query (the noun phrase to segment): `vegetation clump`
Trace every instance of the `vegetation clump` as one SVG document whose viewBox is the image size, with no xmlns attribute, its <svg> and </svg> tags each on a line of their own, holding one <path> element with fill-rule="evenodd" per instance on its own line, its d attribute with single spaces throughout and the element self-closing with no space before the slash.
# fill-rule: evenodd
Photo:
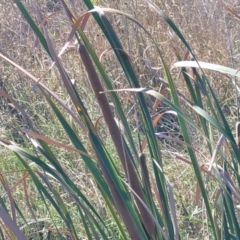
<svg viewBox="0 0 240 240">
<path fill-rule="evenodd" d="M 238 96 L 239 92 L 238 47 L 239 6 L 229 0 L 226 4 L 193 0 L 190 5 L 185 1 L 165 1 L 135 0 L 130 3 L 118 1 L 68 1 L 58 0 L 31 2 L 19 0 L 11 1 L 3 0 L 0 4 L 2 21 L 0 43 L 1 74 L 0 79 L 0 96 L 1 126 L 0 131 L 1 159 L 0 234 L 1 239 L 203 239 L 240 239 L 239 216 L 240 197 L 239 193 L 240 133 Z"/>
</svg>

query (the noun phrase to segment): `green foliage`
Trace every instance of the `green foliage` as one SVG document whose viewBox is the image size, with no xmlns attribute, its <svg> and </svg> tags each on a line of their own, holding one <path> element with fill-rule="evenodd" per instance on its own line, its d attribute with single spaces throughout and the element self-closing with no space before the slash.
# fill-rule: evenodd
<svg viewBox="0 0 240 240">
<path fill-rule="evenodd" d="M 188 162 L 192 168 L 206 211 L 206 217 L 202 221 L 203 226 L 207 228 L 212 238 L 217 239 L 240 239 L 240 229 L 236 212 L 237 204 L 240 198 L 238 192 L 240 181 L 238 166 L 240 159 L 239 151 L 228 123 L 212 87 L 206 76 L 202 71 L 204 67 L 230 74 L 234 76 L 239 72 L 224 67 L 198 62 L 193 51 L 176 25 L 153 2 L 147 1 L 159 16 L 166 22 L 196 61 L 175 63 L 175 67 L 181 67 L 181 73 L 188 90 L 188 100 L 183 103 L 198 117 L 198 122 L 194 121 L 185 110 L 182 104 L 171 73 L 156 42 L 152 42 L 161 61 L 171 96 L 171 101 L 160 93 L 150 89 L 142 88 L 129 56 L 126 52 L 115 30 L 106 16 L 107 11 L 115 13 L 110 9 L 92 9 L 97 1 L 84 0 L 84 1 L 107 40 L 131 88 L 127 89 L 115 89 L 110 79 L 99 59 L 91 42 L 85 34 L 82 23 L 87 24 L 88 14 L 81 20 L 75 18 L 64 1 L 61 3 L 67 18 L 71 21 L 72 29 L 71 37 L 75 34 L 78 41 L 80 58 L 91 84 L 91 89 L 103 114 L 103 118 L 108 130 L 108 136 L 111 140 L 113 150 L 104 144 L 104 139 L 98 131 L 97 126 L 88 109 L 84 103 L 84 99 L 71 81 L 67 71 L 56 53 L 46 26 L 42 23 L 41 28 L 37 25 L 20 0 L 15 0 L 16 4 L 36 35 L 43 48 L 55 64 L 67 93 L 75 109 L 71 110 L 68 106 L 42 83 L 7 57 L 1 54 L 2 58 L 15 66 L 37 83 L 42 94 L 46 99 L 73 147 L 52 140 L 40 134 L 31 125 L 29 130 L 23 130 L 29 137 L 34 147 L 35 153 L 31 153 L 29 149 L 23 149 L 10 142 L 0 141 L 2 145 L 15 153 L 18 160 L 22 165 L 27 175 L 36 188 L 40 199 L 43 202 L 50 219 L 53 211 L 58 215 L 67 234 L 72 239 L 82 239 L 82 230 L 88 239 L 106 239 L 110 238 L 125 239 L 179 239 L 184 236 L 180 230 L 173 187 L 167 177 L 160 146 L 155 134 L 154 125 L 146 101 L 146 96 L 150 95 L 162 101 L 177 113 L 179 125 L 184 139 L 181 144 L 186 146 L 188 157 Z M 54 144 L 61 148 L 65 148 L 79 155 L 96 186 L 96 190 L 104 202 L 104 208 L 114 227 L 110 227 L 104 214 L 100 214 L 82 187 L 78 186 L 60 163 L 57 152 L 50 148 L 50 144 Z M 135 95 L 143 125 L 143 130 L 136 140 L 136 134 L 131 130 L 129 118 L 124 112 L 122 100 L 120 100 L 117 91 L 125 91 Z M 190 133 L 190 127 L 205 139 L 211 160 L 208 171 L 199 166 L 199 157 L 196 150 L 192 145 Z M 5 202 L 1 199 L 1 210 L 4 214 L 0 213 L 9 235 L 18 237 L 22 240 L 23 232 L 4 212 L 8 211 Z M 12 213 L 18 211 L 21 221 L 27 222 L 15 199 L 9 195 Z M 56 239 L 65 239 L 64 233 L 57 223 L 53 222 L 56 235 Z M 122 126 L 122 130 L 115 120 L 109 103 L 109 98 L 113 103 Z M 215 200 L 211 199 L 209 181 L 210 175 L 213 186 L 219 189 Z M 122 12 L 117 13 L 127 17 L 150 37 L 150 34 L 140 23 Z M 223 140 L 226 144 L 233 163 L 227 161 L 223 154 L 224 149 Z M 186 72 L 186 67 L 193 67 L 196 73 L 192 80 Z M 87 140 L 86 142 L 80 139 L 75 126 L 81 130 Z M 64 197 L 65 194 L 73 203 L 73 210 L 69 208 Z M 66 118 L 66 112 L 70 115 L 75 125 L 69 123 Z M 29 204 L 32 216 L 36 217 L 34 207 Z M 219 164 L 215 161 L 217 153 L 221 160 Z M 8 190 L 7 183 L 2 180 L 2 185 Z M 218 139 L 213 137 L 213 131 L 217 133 Z M 217 202 L 222 202 L 220 211 Z M 147 147 L 142 143 L 144 137 Z M 181 60 L 179 55 L 176 51 L 176 56 Z M 0 235 L 5 235 L 1 230 Z M 199 67 L 200 71 L 195 70 Z"/>
</svg>

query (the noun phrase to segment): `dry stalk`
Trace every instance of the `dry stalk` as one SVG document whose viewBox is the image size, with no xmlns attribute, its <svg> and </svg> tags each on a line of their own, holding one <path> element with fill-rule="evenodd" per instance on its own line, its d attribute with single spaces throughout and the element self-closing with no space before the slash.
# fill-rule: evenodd
<svg viewBox="0 0 240 240">
<path fill-rule="evenodd" d="M 125 172 L 131 187 L 137 195 L 141 198 L 143 202 L 146 202 L 139 180 L 128 154 L 123 144 L 122 136 L 113 115 L 107 99 L 105 95 L 99 93 L 104 91 L 99 78 L 94 67 L 89 55 L 85 46 L 81 44 L 79 47 L 79 52 L 82 60 L 87 72 L 90 81 L 96 97 L 101 108 L 104 118 L 109 130 L 112 139 Z M 155 225 L 152 218 L 137 197 L 134 197 L 140 212 L 142 221 L 147 231 L 150 236 L 155 236 Z M 125 216 L 126 212 L 125 210 L 123 213 L 117 204 L 119 196 L 117 193 L 116 196 L 113 196 L 119 211 L 127 227 L 132 225 L 128 225 L 129 219 Z M 115 191 L 114 187 L 112 187 L 111 191 Z M 128 229 L 129 233 L 133 230 Z M 138 234 L 136 233 L 130 233 L 133 234 Z"/>
</svg>

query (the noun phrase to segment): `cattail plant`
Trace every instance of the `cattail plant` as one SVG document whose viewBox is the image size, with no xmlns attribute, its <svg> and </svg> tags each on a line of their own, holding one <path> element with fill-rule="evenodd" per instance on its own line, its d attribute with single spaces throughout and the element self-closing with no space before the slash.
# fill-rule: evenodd
<svg viewBox="0 0 240 240">
<path fill-rule="evenodd" d="M 64 134 L 59 140 L 53 139 L 35 126 L 28 113 L 15 99 L 5 92 L 0 91 L 0 95 L 7 98 L 21 113 L 27 124 L 21 131 L 28 137 L 29 147 L 21 147 L 10 141 L 0 139 L 0 145 L 14 153 L 17 160 L 22 166 L 24 175 L 14 186 L 10 186 L 6 177 L 0 174 L 0 178 L 5 194 L 0 199 L 0 216 L 2 220 L 0 232 L 2 239 L 28 239 L 33 228 L 36 239 L 111 239 L 180 239 L 186 237 L 179 222 L 181 210 L 181 198 L 188 198 L 187 194 L 177 198 L 175 194 L 177 190 L 171 180 L 178 182 L 175 175 L 169 179 L 169 169 L 165 166 L 173 159 L 163 149 L 161 143 L 157 138 L 154 127 L 167 111 L 159 113 L 155 118 L 150 115 L 156 110 L 158 104 L 164 103 L 177 118 L 182 138 L 172 140 L 183 146 L 183 152 L 170 153 L 175 156 L 174 160 L 188 165 L 194 179 L 192 184 L 196 185 L 195 208 L 203 214 L 195 218 L 183 207 L 185 214 L 185 221 L 201 226 L 198 232 L 210 239 L 240 239 L 240 232 L 238 215 L 240 177 L 238 168 L 240 160 L 239 147 L 240 124 L 236 124 L 236 140 L 234 139 L 231 127 L 224 114 L 216 93 L 203 69 L 209 69 L 239 77 L 238 71 L 230 68 L 198 61 L 197 55 L 176 25 L 156 4 L 149 0 L 145 1 L 156 15 L 174 33 L 186 52 L 183 60 L 190 54 L 193 61 L 183 61 L 181 55 L 174 46 L 173 51 L 178 61 L 174 66 L 174 70 L 179 69 L 182 82 L 187 92 L 183 94 L 176 86 L 175 78 L 167 63 L 159 45 L 147 29 L 132 16 L 118 10 L 93 6 L 97 1 L 83 0 L 88 10 L 77 19 L 64 0 L 50 1 L 59 4 L 70 24 L 68 40 L 58 55 L 46 22 L 59 13 L 56 12 L 44 19 L 41 12 L 35 6 L 36 22 L 21 0 L 14 0 L 16 5 L 36 36 L 37 40 L 52 62 L 50 69 L 57 69 L 61 88 L 64 93 L 60 96 L 44 84 L 44 79 L 37 77 L 1 51 L 0 57 L 26 75 L 34 84 L 34 92 L 37 88 L 46 100 Z M 164 78 L 161 78 L 148 63 L 148 67 L 157 79 L 164 85 L 164 89 L 156 91 L 149 87 L 143 87 L 129 52 L 124 47 L 107 14 L 119 14 L 144 33 L 154 47 L 154 52 L 161 62 Z M 106 52 L 113 53 L 127 87 L 118 89 L 114 84 L 85 30 L 90 21 L 90 15 L 94 18 L 94 23 L 99 27 L 109 48 Z M 81 90 L 81 82 L 75 84 L 62 57 L 66 52 L 71 53 L 72 48 L 66 51 L 73 38 L 78 49 L 79 58 L 73 59 L 81 73 L 78 79 L 83 78 L 89 83 L 88 93 L 93 98 L 101 116 L 97 120 L 92 116 L 91 109 Z M 142 124 L 141 131 L 136 133 L 132 127 L 132 119 L 125 111 L 126 100 L 121 97 L 122 92 L 128 93 L 136 105 L 136 114 Z M 38 218 L 38 206 L 29 201 L 30 191 L 28 187 L 29 182 L 34 186 L 37 197 L 49 217 Z M 56 151 L 55 147 L 70 152 L 72 156 L 78 156 L 78 163 L 85 167 L 86 174 L 71 167 L 71 157 L 65 157 L 64 161 L 60 161 L 60 150 Z M 30 214 L 25 213 L 14 193 L 14 188 L 23 184 L 24 200 Z M 208 162 L 201 163 L 202 154 L 189 132 L 194 132 L 202 141 Z M 71 176 L 71 171 L 77 171 L 76 175 L 84 175 L 88 186 L 84 186 Z M 149 112 L 148 96 L 155 99 L 155 104 Z M 103 135 L 98 127 L 103 120 L 104 124 Z M 67 103 L 62 98 L 67 95 Z M 114 105 L 114 115 L 110 105 Z M 189 67 L 193 74 L 187 73 Z M 37 230 L 43 224 L 42 231 Z M 164 94 L 168 91 L 170 98 Z M 96 206 L 99 200 L 101 207 Z M 90 198 L 94 191 L 94 199 Z M 80 81 L 74 76 L 75 81 Z"/>
</svg>

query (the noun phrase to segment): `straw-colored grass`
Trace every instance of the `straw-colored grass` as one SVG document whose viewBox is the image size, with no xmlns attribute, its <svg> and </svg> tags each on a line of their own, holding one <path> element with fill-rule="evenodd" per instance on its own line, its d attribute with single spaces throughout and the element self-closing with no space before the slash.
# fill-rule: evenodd
<svg viewBox="0 0 240 240">
<path fill-rule="evenodd" d="M 180 0 L 153 1 L 177 26 L 193 50 L 196 58 L 202 61 L 221 65 L 237 69 L 239 60 L 240 19 L 240 8 L 237 1 L 227 0 L 223 5 L 220 1 Z M 25 223 L 18 212 L 16 222 L 28 239 L 59 239 L 56 230 L 70 239 L 80 238 L 85 239 L 89 237 L 82 221 L 76 214 L 79 210 L 74 198 L 66 193 L 65 185 L 53 178 L 44 178 L 38 164 L 26 161 L 47 189 L 49 179 L 58 193 L 68 210 L 77 234 L 70 230 L 51 203 L 47 209 L 30 175 L 12 152 L 1 146 L 0 151 L 1 165 L 1 203 L 12 214 L 11 197 L 16 200 L 19 208 L 29 225 L 25 228 Z M 133 164 L 125 165 L 127 152 L 121 149 L 122 141 L 120 133 L 124 136 L 130 150 L 134 152 L 126 133 L 121 128 L 115 139 L 117 123 L 106 117 L 107 111 L 113 111 L 113 117 L 120 118 L 110 93 L 104 94 L 110 105 L 104 114 L 104 106 L 101 108 L 91 83 L 91 72 L 81 60 L 78 50 L 78 45 L 73 37 L 67 52 L 60 57 L 61 64 L 70 78 L 75 80 L 75 86 L 93 124 L 94 133 L 98 134 L 100 141 L 113 160 L 114 168 L 123 179 L 128 179 L 135 208 L 139 210 L 139 215 L 146 217 L 140 222 L 145 226 L 144 230 L 151 236 L 151 226 L 147 226 L 152 220 L 131 191 L 133 189 L 139 196 L 143 196 L 137 182 L 133 185 L 133 181 L 137 179 L 141 166 L 136 167 L 136 177 Z M 164 168 L 164 175 L 173 187 L 179 233 L 182 239 L 217 239 L 207 215 L 206 204 L 200 197 L 200 191 L 187 144 L 181 141 L 183 125 L 173 117 L 172 125 L 176 124 L 176 136 L 167 135 L 178 140 L 178 144 L 171 139 L 158 141 Z M 0 4 L 0 52 L 37 78 L 62 99 L 65 104 L 76 114 L 76 110 L 57 66 L 51 67 L 52 61 L 44 49 L 14 1 L 2 0 Z M 186 61 L 192 58 L 183 43 L 166 22 L 144 0 L 124 1 L 96 0 L 91 2 L 96 5 L 115 9 L 130 15 L 149 32 L 159 48 L 178 93 L 183 112 L 191 118 L 195 125 L 202 125 L 197 115 L 181 96 L 192 100 L 183 76 L 178 68 L 172 68 L 173 64 L 178 61 L 177 54 Z M 109 21 L 112 25 L 122 44 L 125 52 L 129 57 L 141 87 L 153 90 L 172 100 L 177 107 L 172 88 L 167 89 L 165 84 L 171 85 L 166 76 L 166 71 L 152 39 L 139 26 L 122 15 L 114 13 L 106 13 Z M 0 57 L 0 89 L 17 101 L 31 119 L 39 134 L 72 147 L 67 131 L 63 129 L 62 125 L 41 90 L 22 72 Z M 110 239 L 123 239 L 118 226 L 111 213 L 106 202 L 89 170 L 78 153 L 58 146 L 49 144 L 57 159 L 66 174 L 81 191 L 104 221 L 111 234 Z M 58 54 L 66 42 L 71 31 L 71 25 L 58 1 L 38 1 L 21 1 L 40 28 L 42 19 L 46 20 L 44 25 Z M 86 35 L 110 80 L 114 89 L 137 87 L 130 84 L 109 42 L 91 15 L 84 29 Z M 146 148 L 140 149 L 140 143 L 144 142 L 146 128 L 140 107 L 141 101 L 136 94 L 129 91 L 119 91 L 117 95 L 129 124 L 137 151 L 143 150 L 147 158 L 147 165 L 152 186 L 152 194 L 158 210 L 162 213 L 164 206 L 158 206 L 157 187 L 153 183 L 155 178 L 153 165 L 150 160 L 152 156 Z M 0 95 L 0 139 L 15 142 L 33 155 L 40 156 L 21 129 L 29 127 L 19 109 L 6 97 Z M 236 93 L 230 77 L 208 70 L 204 71 L 232 131 L 238 119 Z M 187 126 L 194 152 L 205 181 L 208 168 L 221 131 L 205 123 L 209 129 L 212 149 L 208 149 L 208 140 L 192 126 Z M 99 151 L 91 145 L 95 138 L 88 135 L 65 110 L 61 104 L 54 102 L 63 114 L 92 159 L 100 168 L 107 183 L 111 181 L 98 158 Z M 156 94 L 144 95 L 148 110 L 153 119 L 163 112 L 170 109 L 162 98 L 155 110 Z M 206 186 L 210 206 L 221 206 L 216 179 L 211 179 Z M 65 1 L 70 10 L 77 17 L 88 11 L 83 1 Z M 220 152 L 219 159 L 224 159 L 229 165 L 234 157 L 234 151 L 229 143 Z M 130 218 L 127 210 L 120 210 L 122 199 L 112 194 L 124 226 Z M 211 117 L 215 117 L 207 102 L 207 97 L 202 97 L 204 107 Z M 6 238 L 13 238 L 3 221 L 1 221 L 2 231 Z M 221 210 L 216 208 L 216 213 L 212 213 L 216 222 L 221 218 Z M 161 118 L 156 127 L 156 131 L 166 122 Z M 112 130 L 111 138 L 107 127 L 113 123 Z M 188 68 L 188 75 L 194 79 L 192 69 Z M 237 166 L 229 172 L 232 179 Z M 134 236 L 134 231 L 128 230 L 129 236 Z M 126 173 L 130 169 L 133 174 L 129 177 Z M 141 186 L 145 173 L 141 173 Z M 39 221 L 35 222 L 34 215 Z M 100 82 L 105 83 L 101 77 Z M 234 183 L 238 186 L 235 178 Z M 223 124 L 223 120 L 218 121 Z"/>
</svg>

